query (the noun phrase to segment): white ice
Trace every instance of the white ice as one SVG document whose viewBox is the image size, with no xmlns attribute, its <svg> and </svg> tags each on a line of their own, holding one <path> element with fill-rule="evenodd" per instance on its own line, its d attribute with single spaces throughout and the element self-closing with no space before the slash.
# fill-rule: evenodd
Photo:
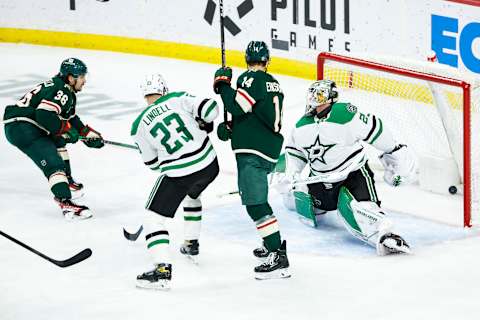
<svg viewBox="0 0 480 320">
<path fill-rule="evenodd" d="M 378 180 L 378 189 L 387 207 L 398 211 L 390 213 L 398 229 L 412 245 L 413 255 L 377 257 L 373 249 L 351 238 L 333 215 L 327 216 L 316 230 L 299 222 L 294 213 L 286 210 L 272 191 L 270 201 L 280 222 L 283 237 L 287 239 L 292 278 L 283 280 L 254 281 L 252 269 L 257 263 L 250 251 L 260 243 L 253 224 L 240 204 L 238 195 L 223 195 L 236 189 L 235 164 L 229 145 L 211 137 L 220 159 L 222 173 L 205 193 L 203 199 L 204 209 L 200 265 L 193 265 L 177 252 L 182 240 L 182 220 L 180 215 L 171 222 L 171 254 L 173 258 L 173 287 L 170 292 L 148 291 L 135 288 L 135 276 L 151 268 L 142 236 L 135 242 L 127 242 L 122 235 L 123 226 L 133 233 L 142 223 L 145 202 L 156 178 L 155 173 L 147 169 L 135 151 L 107 146 L 99 150 L 89 149 L 79 143 L 69 148 L 75 178 L 85 184 L 86 195 L 82 200 L 94 213 L 94 219 L 73 223 L 65 221 L 50 194 L 46 180 L 30 160 L 7 142 L 2 129 L 0 135 L 0 229 L 55 259 L 64 259 L 87 247 L 93 250 L 92 257 L 72 267 L 61 269 L 0 236 L 0 320 L 37 319 L 343 319 L 477 319 L 480 290 L 480 240 L 477 229 L 465 230 L 458 226 L 462 212 L 448 212 L 444 196 L 440 205 L 420 191 L 406 188 L 396 192 Z M 199 96 L 214 97 L 211 86 L 215 65 L 134 55 L 40 46 L 1 44 L 0 109 L 17 99 L 35 84 L 53 76 L 64 58 L 74 56 L 85 60 L 91 73 L 83 93 L 79 93 L 78 112 L 82 119 L 109 139 L 130 143 L 129 131 L 131 122 L 144 105 L 139 89 L 139 81 L 146 72 L 162 72 L 171 91 L 186 91 Z M 285 94 L 284 135 L 303 112 L 304 93 L 309 81 L 283 76 L 278 77 Z M 437 216 L 447 210 L 447 219 Z M 234 69 L 234 75 L 238 75 L 242 69 Z"/>
</svg>

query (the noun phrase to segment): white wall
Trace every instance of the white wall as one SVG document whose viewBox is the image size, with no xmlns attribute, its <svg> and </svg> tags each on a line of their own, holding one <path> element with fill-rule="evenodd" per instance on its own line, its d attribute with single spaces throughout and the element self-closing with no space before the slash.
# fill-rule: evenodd
<svg viewBox="0 0 480 320">
<path fill-rule="evenodd" d="M 441 63 L 457 64 L 459 69 L 480 74 L 480 7 L 439 0 L 224 0 L 225 12 L 241 30 L 235 37 L 226 30 L 226 45 L 228 49 L 243 50 L 247 42 L 253 39 L 265 40 L 272 46 L 272 35 L 284 45 L 288 45 L 288 50 L 273 49 L 273 55 L 313 63 L 318 52 L 327 51 L 380 54 L 398 55 L 403 57 L 423 60 L 434 45 L 438 47 L 437 55 Z M 76 10 L 70 10 L 70 0 L 16 0 L 0 0 L 0 27 L 36 29 L 112 35 L 170 41 L 215 47 L 219 46 L 218 0 L 112 0 L 108 2 L 100 2 L 93 0 L 75 0 Z M 457 32 L 442 31 L 442 27 L 432 43 L 432 15 L 447 17 L 442 19 L 457 26 Z M 209 1 L 217 4 L 212 25 L 208 24 L 203 17 Z M 241 5 L 248 7 L 249 3 L 253 3 L 253 9 L 240 18 L 237 7 Z M 331 4 L 335 5 L 335 26 L 329 13 Z M 326 3 L 326 10 L 321 11 L 321 3 Z M 345 6 L 348 2 L 349 10 L 346 15 Z M 316 41 L 314 45 L 309 43 L 309 38 Z M 296 43 L 290 41 L 290 37 L 295 37 Z M 321 27 L 322 11 L 325 16 Z"/>
</svg>

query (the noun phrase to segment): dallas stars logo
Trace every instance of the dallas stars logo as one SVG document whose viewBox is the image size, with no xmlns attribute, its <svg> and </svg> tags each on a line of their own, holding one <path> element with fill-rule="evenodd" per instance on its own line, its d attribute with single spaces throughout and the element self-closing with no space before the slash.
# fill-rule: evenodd
<svg viewBox="0 0 480 320">
<path fill-rule="evenodd" d="M 321 144 L 319 137 L 320 136 L 317 136 L 314 143 L 310 146 L 306 148 L 304 148 L 308 153 L 309 162 L 312 164 L 316 161 L 318 161 L 324 164 L 326 164 L 324 157 L 326 152 L 336 144 L 325 145 Z"/>
</svg>

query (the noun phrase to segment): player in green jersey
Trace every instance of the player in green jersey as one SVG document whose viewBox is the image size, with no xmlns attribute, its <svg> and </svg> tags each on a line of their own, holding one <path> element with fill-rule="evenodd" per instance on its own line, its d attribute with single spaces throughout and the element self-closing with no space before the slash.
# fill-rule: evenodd
<svg viewBox="0 0 480 320">
<path fill-rule="evenodd" d="M 86 82 L 87 67 L 81 60 L 74 58 L 68 58 L 61 63 L 60 70 L 56 76 L 36 86 L 13 105 L 7 106 L 4 114 L 5 134 L 8 141 L 28 156 L 42 171 L 48 181 L 55 200 L 60 207 L 65 217 L 70 220 L 90 218 L 92 215 L 88 207 L 74 203 L 72 199 L 72 190 L 81 190 L 83 185 L 75 182 L 72 177 L 69 158 L 66 147 L 66 143 L 74 143 L 81 139 L 88 147 L 97 148 L 103 147 L 104 143 L 101 134 L 84 124 L 75 112 L 76 104 L 76 94 L 82 90 Z"/>
<path fill-rule="evenodd" d="M 220 139 L 226 141 L 231 138 L 231 145 L 236 157 L 238 176 L 238 185 L 242 201 L 249 215 L 256 225 L 257 230 L 262 238 L 265 249 L 262 256 L 267 258 L 265 262 L 254 268 L 256 279 L 283 278 L 290 276 L 288 269 L 289 264 L 286 252 L 286 242 L 282 241 L 277 220 L 268 202 L 268 185 L 267 176 L 274 168 L 279 156 L 283 142 L 283 137 L 280 133 L 282 116 L 282 108 L 284 95 L 277 80 L 267 72 L 267 67 L 270 60 L 270 52 L 264 41 L 251 41 L 247 46 L 245 57 L 248 69 L 237 78 L 237 90 L 231 87 L 232 72 L 231 68 L 221 68 L 216 71 L 213 87 L 215 92 L 221 96 L 225 108 L 232 116 L 232 121 L 227 123 L 221 123 L 217 130 L 217 134 Z M 254 251 L 254 255 L 258 256 L 258 252 Z"/>
</svg>

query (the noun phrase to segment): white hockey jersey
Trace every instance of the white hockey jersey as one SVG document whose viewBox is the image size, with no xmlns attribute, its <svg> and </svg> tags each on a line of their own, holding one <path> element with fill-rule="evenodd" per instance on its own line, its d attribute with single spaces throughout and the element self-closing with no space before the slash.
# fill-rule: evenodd
<svg viewBox="0 0 480 320">
<path fill-rule="evenodd" d="M 307 116 L 302 117 L 296 124 L 290 135 L 285 148 L 286 162 L 286 174 L 291 177 L 300 173 L 308 163 L 310 170 L 309 176 L 326 176 L 325 182 L 336 182 L 344 180 L 350 172 L 360 169 L 368 161 L 362 145 L 362 141 L 370 144 L 381 151 L 388 152 L 392 151 L 397 144 L 389 130 L 385 128 L 381 119 L 373 115 L 360 113 L 356 107 L 348 103 L 335 103 L 327 116 L 321 119 L 317 117 Z"/>
<path fill-rule="evenodd" d="M 153 170 L 158 170 L 163 174 L 172 177 L 178 177 L 188 175 L 198 171 L 206 167 L 216 158 L 216 154 L 206 132 L 200 129 L 195 117 L 211 123 L 219 114 L 218 106 L 215 100 L 198 98 L 184 92 L 172 92 L 158 99 L 144 110 L 132 124 L 131 135 L 140 150 L 143 162 Z"/>
</svg>

